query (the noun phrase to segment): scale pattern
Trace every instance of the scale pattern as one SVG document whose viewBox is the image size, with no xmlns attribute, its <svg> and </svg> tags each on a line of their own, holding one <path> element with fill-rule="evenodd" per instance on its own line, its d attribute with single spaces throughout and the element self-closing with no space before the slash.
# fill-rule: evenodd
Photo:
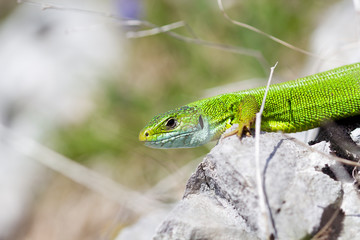
<svg viewBox="0 0 360 240">
<path fill-rule="evenodd" d="M 282 84 L 274 85 L 269 92 L 263 116 L 264 121 L 263 130 L 268 131 L 272 131 L 295 132 L 307 130 L 319 126 L 326 121 L 331 119 L 334 120 L 360 114 L 360 63 L 339 68 Z"/>
<path fill-rule="evenodd" d="M 339 119 L 360 114 L 360 62 L 295 80 L 270 86 L 262 118 L 262 130 L 269 131 L 298 132 L 321 126 L 326 121 Z M 236 123 L 244 126 L 240 113 L 251 118 L 259 110 L 265 91 L 265 87 L 220 95 L 200 100 L 156 116 L 152 120 L 140 133 L 139 138 L 149 146 L 162 148 L 193 147 L 199 146 L 211 140 L 217 139 L 227 128 Z M 176 123 L 174 127 L 170 128 L 166 125 L 169 119 L 174 119 Z"/>
<path fill-rule="evenodd" d="M 270 86 L 266 101 L 262 119 L 262 130 L 269 131 L 298 132 L 318 127 L 327 120 L 335 120 L 360 114 L 360 63 L 348 65 L 292 81 L 279 84 L 275 84 Z M 205 99 L 189 104 L 189 106 L 194 106 L 201 109 L 204 114 L 209 117 L 210 121 L 214 128 L 218 128 L 220 133 L 226 129 L 224 122 L 237 123 L 234 119 L 239 118 L 238 113 L 238 107 L 241 101 L 245 96 L 250 95 L 254 96 L 260 107 L 265 91 L 265 87 L 257 88 L 233 93 L 229 93 Z"/>
</svg>

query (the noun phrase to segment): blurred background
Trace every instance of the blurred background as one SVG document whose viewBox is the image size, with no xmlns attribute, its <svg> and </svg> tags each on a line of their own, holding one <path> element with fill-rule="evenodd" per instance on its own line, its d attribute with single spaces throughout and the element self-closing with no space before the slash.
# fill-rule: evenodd
<svg viewBox="0 0 360 240">
<path fill-rule="evenodd" d="M 114 239 L 130 226 L 153 211 L 163 211 L 159 216 L 165 216 L 172 203 L 181 199 L 187 180 L 203 157 L 215 143 L 193 149 L 167 150 L 149 149 L 138 141 L 138 132 L 156 114 L 223 91 L 232 91 L 266 84 L 270 66 L 279 63 L 275 71 L 275 81 L 286 81 L 317 72 L 328 57 L 358 37 L 358 22 L 346 19 L 351 14 L 339 15 L 346 8 L 355 16 L 356 11 L 351 1 L 323 0 L 319 1 L 255 0 L 224 0 L 225 11 L 234 19 L 250 25 L 303 49 L 326 55 L 323 59 L 308 56 L 285 47 L 263 36 L 233 24 L 224 17 L 216 1 L 202 0 L 193 1 L 141 0 L 54 0 L 48 2 L 0 0 L 0 235 L 0 239 Z M 172 31 L 191 40 L 184 41 L 164 33 L 135 38 L 136 32 L 151 29 L 150 23 L 159 26 L 166 25 L 183 20 L 187 24 Z M 336 22 L 341 23 L 338 30 L 328 21 L 328 28 L 318 30 L 331 10 Z M 342 26 L 349 25 L 350 21 L 357 27 L 350 27 L 347 34 Z M 334 36 L 341 40 L 332 41 Z"/>
</svg>

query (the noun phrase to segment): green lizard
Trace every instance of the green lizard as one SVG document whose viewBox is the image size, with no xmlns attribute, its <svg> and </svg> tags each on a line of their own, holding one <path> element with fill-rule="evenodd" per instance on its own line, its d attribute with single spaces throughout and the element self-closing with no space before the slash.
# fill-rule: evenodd
<svg viewBox="0 0 360 240">
<path fill-rule="evenodd" d="M 270 86 L 262 117 L 261 130 L 266 131 L 298 132 L 318 127 L 329 119 L 335 120 L 360 114 L 360 62 L 295 80 Z M 264 87 L 224 94 L 200 100 L 156 116 L 140 131 L 139 140 L 145 142 L 146 146 L 157 148 L 183 148 L 196 147 L 219 138 L 223 132 L 233 124 L 239 124 L 237 130 L 229 135 L 237 133 L 241 137 L 243 132 L 249 133 L 250 128 L 254 126 L 255 115 L 259 110 L 265 91 Z"/>
</svg>

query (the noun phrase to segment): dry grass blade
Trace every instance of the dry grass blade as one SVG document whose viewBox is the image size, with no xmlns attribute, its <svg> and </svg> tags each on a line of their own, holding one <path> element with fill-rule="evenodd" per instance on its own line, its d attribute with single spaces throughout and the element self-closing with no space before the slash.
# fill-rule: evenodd
<svg viewBox="0 0 360 240">
<path fill-rule="evenodd" d="M 222 2 L 222 0 L 218 0 L 218 5 L 225 18 L 231 22 L 232 23 L 239 26 L 262 35 L 280 44 L 293 50 L 304 54 L 310 56 L 322 59 L 322 57 L 318 55 L 305 50 L 297 47 L 280 39 L 269 34 L 264 32 L 257 28 L 242 22 L 236 21 L 229 17 L 225 11 Z"/>
<path fill-rule="evenodd" d="M 321 151 L 311 147 L 308 145 L 286 134 L 283 135 L 287 136 L 290 139 L 298 144 L 303 146 L 314 152 L 316 152 L 322 155 L 332 159 L 340 163 L 342 163 L 346 165 L 357 167 L 360 167 L 360 163 L 358 162 L 353 161 L 341 158 L 331 155 L 325 154 L 327 153 L 321 152 Z"/>
<path fill-rule="evenodd" d="M 162 26 L 157 25 L 146 21 L 134 19 L 123 19 L 118 16 L 114 15 L 114 14 L 96 11 L 77 8 L 66 7 L 58 6 L 48 3 L 41 3 L 32 1 L 24 0 L 18 0 L 18 3 L 21 3 L 40 7 L 45 10 L 72 11 L 96 15 L 113 19 L 125 26 L 140 26 L 152 28 L 152 29 L 136 32 L 128 32 L 127 37 L 130 38 L 137 38 L 150 36 L 163 33 L 172 37 L 179 40 L 189 43 L 208 47 L 224 51 L 247 56 L 254 57 L 261 64 L 264 69 L 268 69 L 269 65 L 267 61 L 259 51 L 239 47 L 231 45 L 224 44 L 211 42 L 200 39 L 196 37 L 188 37 L 177 33 L 173 32 L 174 29 L 185 26 L 190 35 L 194 36 L 194 33 L 188 25 L 182 21 Z"/>
<path fill-rule="evenodd" d="M 116 201 L 135 212 L 140 214 L 148 212 L 154 209 L 163 207 L 165 205 L 154 199 L 147 197 L 142 194 L 127 188 L 117 183 L 111 179 L 100 174 L 63 156 L 60 154 L 30 139 L 17 135 L 10 130 L 0 125 L 1 134 L 7 143 L 16 151 L 31 159 L 35 160 L 47 167 L 63 175 L 95 192 L 102 194 L 105 197 Z"/>
<path fill-rule="evenodd" d="M 271 221 L 272 217 L 271 215 L 270 206 L 267 205 L 265 188 L 264 186 L 265 182 L 263 179 L 262 173 L 260 165 L 260 155 L 259 157 L 260 149 L 260 145 L 259 141 L 260 141 L 261 120 L 261 116 L 264 109 L 265 104 L 267 95 L 272 78 L 274 70 L 278 63 L 276 63 L 271 69 L 267 85 L 260 110 L 256 115 L 255 138 L 255 153 L 256 175 L 256 179 L 259 198 L 259 204 L 261 213 L 259 217 L 260 224 L 265 219 L 265 229 L 267 229 L 266 235 L 269 236 L 269 222 L 271 223 L 275 238 L 277 238 L 277 233 L 276 228 L 273 221 Z"/>
<path fill-rule="evenodd" d="M 182 21 L 178 21 L 180 22 L 177 22 L 162 26 L 147 30 L 133 32 L 133 31 L 126 32 L 126 37 L 129 38 L 140 38 L 155 35 L 160 33 L 164 33 L 170 31 L 171 31 L 177 28 L 184 27 L 185 25 L 186 24 Z"/>
<path fill-rule="evenodd" d="M 339 224 L 340 223 L 336 223 L 336 219 L 342 215 L 343 215 L 343 211 L 342 213 L 340 206 L 337 206 L 336 210 L 333 213 L 329 219 L 326 223 L 312 238 L 312 240 L 322 240 L 329 239 L 331 235 L 332 236 L 334 237 L 334 229 L 332 229 L 334 222 L 335 224 Z"/>
</svg>

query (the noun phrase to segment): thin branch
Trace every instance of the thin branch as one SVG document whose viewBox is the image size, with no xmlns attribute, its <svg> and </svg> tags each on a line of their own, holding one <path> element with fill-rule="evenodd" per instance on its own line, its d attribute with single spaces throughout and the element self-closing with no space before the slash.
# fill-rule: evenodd
<svg viewBox="0 0 360 240">
<path fill-rule="evenodd" d="M 280 39 L 276 37 L 264 32 L 257 28 L 252 26 L 245 23 L 234 20 L 225 12 L 222 2 L 222 0 L 218 0 L 218 4 L 219 8 L 223 14 L 225 18 L 231 22 L 232 23 L 239 26 L 262 35 L 280 44 L 293 50 L 304 54 L 310 56 L 322 59 L 322 57 L 318 55 L 305 50 L 295 46 Z"/>
<path fill-rule="evenodd" d="M 271 213 L 269 205 L 266 208 L 266 194 L 264 186 L 265 182 L 262 181 L 262 173 L 260 165 L 260 140 L 261 120 L 261 116 L 263 112 L 266 100 L 267 95 L 272 78 L 274 70 L 278 63 L 276 63 L 271 69 L 267 85 L 259 112 L 256 114 L 255 139 L 255 155 L 256 173 L 257 191 L 258 189 L 259 201 L 260 210 L 261 212 L 259 222 L 262 222 L 263 219 L 265 219 L 265 229 L 269 229 L 269 220 L 271 220 Z M 275 238 L 277 238 L 277 232 L 275 227 L 273 221 L 270 221 L 272 225 L 272 228 L 274 232 Z"/>
<path fill-rule="evenodd" d="M 186 24 L 182 21 L 178 21 L 180 22 L 177 22 L 162 26 L 154 28 L 147 30 L 138 31 L 134 32 L 135 31 L 130 31 L 126 32 L 126 37 L 129 38 L 140 38 L 154 35 L 171 31 L 177 28 L 184 27 L 185 25 Z"/>
<path fill-rule="evenodd" d="M 185 42 L 203 46 L 205 46 L 225 51 L 248 56 L 256 58 L 259 62 L 264 68 L 268 68 L 269 65 L 267 61 L 260 52 L 255 50 L 244 48 L 238 47 L 231 45 L 216 43 L 204 40 L 201 39 L 196 37 L 196 36 L 194 32 L 190 30 L 190 33 L 194 36 L 195 36 L 194 38 L 189 37 L 170 31 L 162 32 L 165 34 L 170 36 L 174 38 Z M 140 21 L 143 26 L 154 28 L 161 28 L 159 26 L 149 22 L 145 21 Z M 191 29 L 191 28 L 187 24 L 185 25 L 187 29 Z"/>
<path fill-rule="evenodd" d="M 44 10 L 72 11 L 83 13 L 90 14 L 113 19 L 125 26 L 142 26 L 151 28 L 153 29 L 141 31 L 140 30 L 139 35 L 144 34 L 138 37 L 145 37 L 151 35 L 158 34 L 162 33 L 174 38 L 185 42 L 208 47 L 224 51 L 247 56 L 253 57 L 258 60 L 264 69 L 268 69 L 269 65 L 267 61 L 259 51 L 248 49 L 226 44 L 216 43 L 199 39 L 187 24 L 183 22 L 185 27 L 193 38 L 172 32 L 172 30 L 181 26 L 177 26 L 173 29 L 169 29 L 165 30 L 170 24 L 163 26 L 159 26 L 150 22 L 141 20 L 133 19 L 128 19 L 122 18 L 114 14 L 101 12 L 97 11 L 77 8 L 65 7 L 54 5 L 47 3 L 41 3 L 28 0 L 18 0 L 18 3 L 21 3 L 35 6 L 40 7 Z M 130 32 L 129 37 L 131 38 L 135 36 L 134 32 Z"/>
<path fill-rule="evenodd" d="M 310 239 L 315 240 L 329 239 L 326 237 L 329 237 L 330 233 L 326 234 L 326 231 L 328 231 L 333 223 L 335 219 L 336 219 L 340 212 L 341 208 L 339 207 L 338 207 L 326 224 L 321 228 L 319 232 L 318 232 Z"/>
<path fill-rule="evenodd" d="M 267 61 L 260 52 L 255 50 L 238 47 L 233 46 L 224 44 L 211 42 L 204 40 L 200 39 L 196 39 L 188 37 L 172 32 L 166 32 L 164 33 L 175 38 L 183 41 L 189 43 L 197 44 L 198 45 L 205 46 L 225 51 L 248 56 L 253 57 L 257 59 L 264 69 L 267 69 L 269 65 Z"/>
<path fill-rule="evenodd" d="M 297 139 L 288 135 L 283 133 L 283 135 L 300 145 L 301 145 L 312 151 L 320 154 L 327 157 L 328 158 L 333 159 L 333 160 L 343 164 L 356 167 L 360 167 L 360 163 L 353 161 L 345 159 L 331 155 L 325 153 L 304 143 L 305 142 L 300 141 Z"/>
</svg>

